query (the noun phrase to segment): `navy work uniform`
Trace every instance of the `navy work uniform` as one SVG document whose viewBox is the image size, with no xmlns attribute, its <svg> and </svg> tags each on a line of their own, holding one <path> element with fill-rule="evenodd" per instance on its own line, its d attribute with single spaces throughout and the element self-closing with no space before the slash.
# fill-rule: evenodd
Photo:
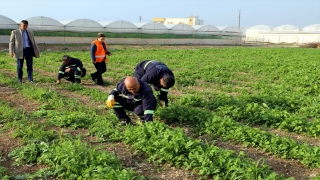
<svg viewBox="0 0 320 180">
<path fill-rule="evenodd" d="M 166 105 L 168 105 L 168 100 L 167 96 L 169 89 L 162 86 L 161 87 L 160 80 L 164 74 L 168 74 L 174 77 L 174 75 L 172 71 L 163 63 L 156 60 L 144 60 L 136 65 L 134 73 L 134 77 L 138 78 L 136 79 L 142 79 L 140 80 L 149 84 L 152 84 L 154 88 L 156 91 L 160 91 L 160 95 L 158 95 L 159 100 L 164 100 Z"/>
<path fill-rule="evenodd" d="M 81 83 L 81 78 L 85 76 L 86 74 L 86 70 L 83 66 L 82 62 L 78 59 L 76 58 L 72 58 L 71 56 L 71 62 L 67 65 L 63 63 L 60 68 L 59 71 L 58 76 L 58 80 L 65 78 L 65 79 L 74 83 Z M 65 70 L 68 68 L 70 68 L 70 70 L 69 72 L 65 72 Z"/>
<path fill-rule="evenodd" d="M 136 115 L 140 117 L 141 120 L 148 121 L 153 121 L 153 115 L 155 111 L 157 102 L 153 94 L 152 88 L 146 83 L 139 80 L 140 84 L 140 89 L 137 94 L 133 94 L 126 89 L 124 82 L 125 78 L 121 80 L 121 81 L 116 87 L 116 88 L 111 91 L 110 95 L 114 95 L 115 99 L 115 104 L 113 107 L 114 111 L 116 115 L 119 119 L 126 119 L 126 122 L 130 124 L 131 120 L 126 113 L 125 110 L 133 111 Z"/>
</svg>

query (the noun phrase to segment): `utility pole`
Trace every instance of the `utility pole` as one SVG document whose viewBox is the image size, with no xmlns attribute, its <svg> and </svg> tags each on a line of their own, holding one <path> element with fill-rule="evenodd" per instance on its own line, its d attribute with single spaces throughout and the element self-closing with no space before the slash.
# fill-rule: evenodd
<svg viewBox="0 0 320 180">
<path fill-rule="evenodd" d="M 142 18 L 143 17 L 139 16 L 139 22 L 141 23 Z"/>
<path fill-rule="evenodd" d="M 238 28 L 240 28 L 240 22 L 241 14 L 241 10 L 239 10 L 239 14 L 238 19 L 239 19 L 238 24 Z"/>
</svg>

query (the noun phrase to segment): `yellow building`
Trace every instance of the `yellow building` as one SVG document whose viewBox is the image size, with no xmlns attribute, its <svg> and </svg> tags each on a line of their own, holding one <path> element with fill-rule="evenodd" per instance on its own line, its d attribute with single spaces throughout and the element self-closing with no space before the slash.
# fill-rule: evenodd
<svg viewBox="0 0 320 180">
<path fill-rule="evenodd" d="M 198 18 L 198 16 L 190 16 L 186 18 L 152 18 L 153 23 L 154 22 L 158 22 L 166 25 L 167 24 L 186 24 L 191 26 L 198 25 L 203 25 L 204 21 Z"/>
</svg>

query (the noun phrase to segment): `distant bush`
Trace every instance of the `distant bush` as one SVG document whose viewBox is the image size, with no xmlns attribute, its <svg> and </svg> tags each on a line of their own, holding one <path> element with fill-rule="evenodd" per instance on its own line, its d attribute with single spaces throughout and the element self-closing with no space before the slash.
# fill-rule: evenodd
<svg viewBox="0 0 320 180">
<path fill-rule="evenodd" d="M 320 48 L 320 43 L 310 43 L 302 45 L 299 47 L 308 48 Z"/>
</svg>

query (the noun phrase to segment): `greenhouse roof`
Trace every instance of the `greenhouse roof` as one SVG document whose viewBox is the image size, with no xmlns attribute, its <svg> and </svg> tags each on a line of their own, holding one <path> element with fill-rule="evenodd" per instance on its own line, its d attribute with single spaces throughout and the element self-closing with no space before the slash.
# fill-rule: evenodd
<svg viewBox="0 0 320 180">
<path fill-rule="evenodd" d="M 320 24 L 312 24 L 314 25 L 310 25 L 303 28 L 302 31 L 304 32 L 311 33 L 309 32 L 314 33 L 320 33 Z"/>
<path fill-rule="evenodd" d="M 273 29 L 274 32 L 281 33 L 296 33 L 300 31 L 296 26 L 290 25 L 282 25 L 280 26 L 279 26 Z"/>
<path fill-rule="evenodd" d="M 156 22 L 138 23 L 132 23 L 128 21 L 123 20 L 100 22 L 88 19 L 82 19 L 63 21 L 58 21 L 49 17 L 37 16 L 25 19 L 29 21 L 29 29 L 39 31 L 59 31 L 82 32 L 100 32 L 123 33 L 135 33 L 158 34 L 164 34 L 168 33 L 181 35 L 200 34 L 206 34 L 213 35 L 217 34 L 228 35 L 244 35 L 248 32 L 253 33 L 291 33 L 320 33 L 320 24 L 315 24 L 307 26 L 300 30 L 300 29 L 295 26 L 291 25 L 282 25 L 277 27 L 273 29 L 272 27 L 264 25 L 259 25 L 255 26 L 245 29 L 241 29 L 235 26 L 224 26 L 202 25 L 198 25 L 192 26 L 185 24 L 173 24 L 165 25 L 161 23 Z M 6 16 L 0 15 L 0 29 L 18 29 L 20 22 L 16 22 Z"/>
<path fill-rule="evenodd" d="M 72 21 L 65 25 L 66 27 L 66 31 L 83 32 L 102 32 L 104 31 L 104 27 L 100 24 L 97 22 L 93 20 L 87 19 L 78 19 L 73 21 Z"/>
<path fill-rule="evenodd" d="M 34 17 L 26 19 L 27 20 L 29 25 L 28 27 L 30 30 L 47 31 L 63 31 L 64 29 L 64 25 L 60 22 L 54 19 L 48 17 L 40 16 L 36 16 L 38 17 Z"/>
<path fill-rule="evenodd" d="M 0 16 L 0 29 L 15 29 L 19 28 L 19 24 L 11 19 L 5 16 L 1 15 Z"/>
<path fill-rule="evenodd" d="M 138 32 L 138 27 L 132 23 L 128 21 L 122 20 L 117 20 L 119 21 L 114 21 L 107 24 L 106 25 L 105 27 L 107 32 L 118 33 L 134 33 Z"/>
<path fill-rule="evenodd" d="M 167 24 L 169 25 L 164 25 L 168 28 L 169 32 L 169 33 L 174 34 L 184 35 L 193 34 L 195 33 L 195 29 L 192 26 L 184 24 Z"/>
<path fill-rule="evenodd" d="M 164 24 L 156 22 L 150 22 L 146 23 L 134 23 L 135 26 L 137 26 L 141 33 L 152 34 L 163 34 L 168 33 L 169 30 L 168 29 Z"/>
<path fill-rule="evenodd" d="M 251 27 L 245 30 L 247 31 L 251 31 L 266 32 L 270 32 L 272 29 L 272 27 L 264 25 L 258 25 Z"/>
</svg>

